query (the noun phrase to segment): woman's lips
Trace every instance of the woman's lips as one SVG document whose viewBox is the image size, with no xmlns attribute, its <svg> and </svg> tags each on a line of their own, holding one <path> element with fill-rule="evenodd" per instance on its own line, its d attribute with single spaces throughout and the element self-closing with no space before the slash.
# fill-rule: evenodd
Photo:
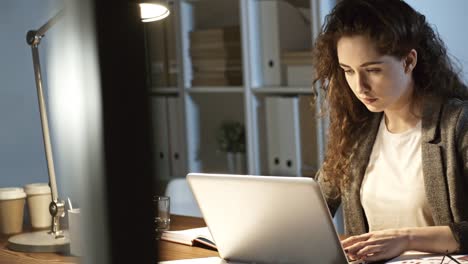
<svg viewBox="0 0 468 264">
<path fill-rule="evenodd" d="M 366 104 L 371 104 L 375 102 L 376 101 L 378 100 L 375 98 L 362 98 L 361 100 Z"/>
</svg>

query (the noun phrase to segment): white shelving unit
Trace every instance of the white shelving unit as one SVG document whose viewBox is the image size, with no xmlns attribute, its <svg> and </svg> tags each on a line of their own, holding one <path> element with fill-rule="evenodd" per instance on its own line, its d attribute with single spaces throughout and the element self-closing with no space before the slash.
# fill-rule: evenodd
<svg viewBox="0 0 468 264">
<path fill-rule="evenodd" d="M 299 95 L 312 95 L 312 87 L 289 87 L 285 85 L 281 65 L 281 50 L 303 50 L 312 48 L 312 40 L 318 33 L 324 17 L 335 4 L 335 0 L 310 0 L 308 9 L 294 6 L 284 0 L 174 0 L 170 17 L 174 32 L 178 74 L 176 87 L 154 87 L 149 91 L 150 96 L 177 96 L 181 103 L 177 114 L 181 121 L 182 137 L 178 139 L 184 148 L 186 172 L 227 172 L 227 165 L 224 155 L 217 152 L 216 135 L 217 128 L 223 120 L 236 120 L 245 124 L 247 169 L 248 174 L 261 175 L 267 174 L 267 148 L 265 140 L 265 97 L 272 95 L 290 96 Z M 205 29 L 233 25 L 239 25 L 241 34 L 243 86 L 221 87 L 215 86 L 191 87 L 192 67 L 190 56 L 190 31 L 197 29 Z M 325 142 L 324 131 L 326 123 L 318 119 L 316 125 L 318 162 L 322 162 Z M 170 175 L 170 177 L 182 177 L 186 175 Z M 150 50 L 155 47 L 148 44 Z"/>
</svg>

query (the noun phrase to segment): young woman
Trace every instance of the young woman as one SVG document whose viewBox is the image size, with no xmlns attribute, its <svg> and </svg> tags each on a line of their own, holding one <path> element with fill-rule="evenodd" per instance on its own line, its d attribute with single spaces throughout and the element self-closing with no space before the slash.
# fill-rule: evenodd
<svg viewBox="0 0 468 264">
<path fill-rule="evenodd" d="M 428 24 L 425 17 L 400 0 L 342 0 L 328 16 L 314 47 L 316 80 L 325 96 L 330 118 L 329 136 L 325 162 L 317 175 L 332 215 L 341 203 L 343 208 L 346 234 L 351 237 L 342 241 L 343 247 L 351 257 L 372 261 L 392 258 L 408 250 L 414 250 L 439 253 L 468 253 L 468 88 L 462 81 L 447 55 L 446 48 L 436 32 Z"/>
</svg>

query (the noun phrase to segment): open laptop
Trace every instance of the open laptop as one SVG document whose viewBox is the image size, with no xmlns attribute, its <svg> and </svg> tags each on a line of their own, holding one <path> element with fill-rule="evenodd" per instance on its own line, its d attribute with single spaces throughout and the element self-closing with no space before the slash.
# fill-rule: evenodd
<svg viewBox="0 0 468 264">
<path fill-rule="evenodd" d="M 341 245 L 330 214 L 318 184 L 311 178 L 292 177 L 260 176 L 217 174 L 189 173 L 187 179 L 210 231 L 217 246 L 221 260 L 210 259 L 210 263 L 315 263 L 334 264 L 349 263 Z"/>
</svg>

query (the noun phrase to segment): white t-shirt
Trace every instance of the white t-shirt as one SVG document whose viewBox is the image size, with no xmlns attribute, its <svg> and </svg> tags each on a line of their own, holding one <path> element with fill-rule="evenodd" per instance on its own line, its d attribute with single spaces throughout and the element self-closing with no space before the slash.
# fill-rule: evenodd
<svg viewBox="0 0 468 264">
<path fill-rule="evenodd" d="M 421 227 L 434 225 L 431 211 L 425 193 L 422 168 L 421 145 L 421 121 L 414 127 L 402 133 L 392 134 L 387 130 L 384 118 L 382 118 L 378 133 L 373 147 L 368 166 L 365 173 L 360 192 L 361 202 L 365 212 L 369 226 L 369 231 L 374 231 L 386 229 L 409 227 Z"/>
</svg>

